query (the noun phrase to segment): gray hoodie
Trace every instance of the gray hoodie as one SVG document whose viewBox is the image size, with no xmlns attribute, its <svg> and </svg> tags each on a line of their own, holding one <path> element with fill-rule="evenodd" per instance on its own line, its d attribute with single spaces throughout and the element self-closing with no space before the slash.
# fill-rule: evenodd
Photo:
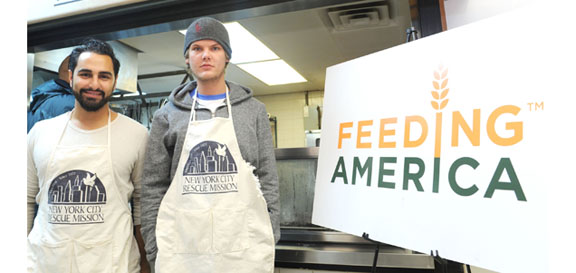
<svg viewBox="0 0 576 273">
<path fill-rule="evenodd" d="M 196 82 L 189 82 L 178 87 L 172 91 L 167 104 L 156 112 L 152 122 L 145 160 L 142 183 L 142 202 L 141 230 L 145 243 L 148 261 L 155 261 L 157 250 L 155 231 L 157 215 L 161 201 L 168 189 L 176 171 L 187 130 L 190 117 L 192 102 L 190 92 L 196 88 Z M 264 104 L 253 98 L 251 90 L 232 82 L 226 81 L 230 91 L 230 98 L 234 128 L 243 159 L 255 167 L 255 174 L 259 179 L 262 191 L 267 204 L 276 242 L 280 239 L 279 215 L 280 209 L 278 189 L 279 185 L 270 126 L 266 110 Z M 206 120 L 212 117 L 210 110 L 202 108 L 196 104 L 197 120 Z M 228 117 L 227 107 L 221 105 L 214 114 L 219 117 Z"/>
</svg>

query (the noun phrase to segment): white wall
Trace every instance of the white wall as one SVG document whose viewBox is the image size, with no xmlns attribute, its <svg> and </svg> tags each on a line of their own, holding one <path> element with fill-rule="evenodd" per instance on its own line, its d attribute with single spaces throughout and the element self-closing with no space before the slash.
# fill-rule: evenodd
<svg viewBox="0 0 576 273">
<path fill-rule="evenodd" d="M 277 117 L 278 148 L 306 147 L 304 121 L 304 108 L 306 104 L 306 92 L 298 92 L 296 93 L 290 93 L 274 95 L 256 96 L 257 99 L 264 103 L 269 114 Z M 323 105 L 323 91 L 310 91 L 308 94 L 308 105 Z"/>
<path fill-rule="evenodd" d="M 506 1 L 498 0 L 444 0 L 445 12 L 446 14 L 447 28 L 450 29 L 473 22 L 515 9 L 531 2 L 535 0 L 504 0 Z"/>
<path fill-rule="evenodd" d="M 32 24 L 80 14 L 126 5 L 147 0 L 100 0 L 96 1 L 84 0 L 28 0 L 28 23 Z"/>
</svg>

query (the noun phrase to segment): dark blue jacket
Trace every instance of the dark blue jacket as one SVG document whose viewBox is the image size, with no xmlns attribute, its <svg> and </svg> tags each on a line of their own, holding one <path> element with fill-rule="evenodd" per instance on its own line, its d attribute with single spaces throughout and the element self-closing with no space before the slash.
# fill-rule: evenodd
<svg viewBox="0 0 576 273">
<path fill-rule="evenodd" d="M 33 97 L 29 107 L 27 119 L 27 131 L 28 133 L 35 123 L 41 120 L 51 118 L 72 110 L 74 108 L 75 98 L 71 89 L 68 83 L 60 79 L 56 79 L 45 82 L 33 90 L 31 96 Z"/>
</svg>

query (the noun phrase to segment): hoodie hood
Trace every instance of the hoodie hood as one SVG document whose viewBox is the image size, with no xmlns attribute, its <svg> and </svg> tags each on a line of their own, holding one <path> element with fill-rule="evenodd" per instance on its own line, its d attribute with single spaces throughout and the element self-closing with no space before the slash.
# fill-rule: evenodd
<svg viewBox="0 0 576 273">
<path fill-rule="evenodd" d="M 191 110 L 192 103 L 193 101 L 190 94 L 197 86 L 197 82 L 193 81 L 181 85 L 175 88 L 170 94 L 169 99 L 174 105 L 182 109 Z M 248 99 L 252 97 L 253 93 L 251 89 L 242 86 L 230 81 L 225 81 L 229 89 L 230 99 L 231 105 L 235 104 Z"/>
<path fill-rule="evenodd" d="M 60 79 L 50 80 L 40 85 L 33 90 L 31 94 L 32 99 L 30 105 L 30 111 L 34 112 L 48 99 L 55 96 L 68 95 L 74 95 L 68 83 Z"/>
</svg>

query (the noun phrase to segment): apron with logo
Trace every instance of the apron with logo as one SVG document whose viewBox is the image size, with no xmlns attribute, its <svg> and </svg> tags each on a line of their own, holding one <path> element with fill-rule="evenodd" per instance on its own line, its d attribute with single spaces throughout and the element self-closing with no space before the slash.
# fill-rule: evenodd
<svg viewBox="0 0 576 273">
<path fill-rule="evenodd" d="M 65 124 L 56 147 L 52 152 L 44 177 L 39 177 L 40 185 L 37 201 L 39 208 L 33 228 L 28 237 L 28 272 L 49 273 L 130 273 L 139 271 L 139 253 L 133 233 L 133 222 L 126 195 L 120 194 L 114 176 L 110 150 L 111 134 L 110 114 L 109 112 L 107 130 L 107 145 L 85 145 L 65 146 L 60 143 L 71 119 Z"/>
<path fill-rule="evenodd" d="M 158 251 L 156 262 L 156 273 L 192 272 L 221 273 L 231 272 L 238 273 L 271 273 L 274 269 L 274 237 L 266 202 L 259 187 L 258 179 L 253 174 L 254 168 L 242 158 L 235 134 L 228 92 L 227 88 L 226 102 L 228 110 L 228 118 L 214 117 L 208 120 L 196 120 L 194 107 L 198 95 L 194 96 L 190 120 L 176 173 L 166 194 L 161 203 L 158 214 L 156 232 Z"/>
</svg>

